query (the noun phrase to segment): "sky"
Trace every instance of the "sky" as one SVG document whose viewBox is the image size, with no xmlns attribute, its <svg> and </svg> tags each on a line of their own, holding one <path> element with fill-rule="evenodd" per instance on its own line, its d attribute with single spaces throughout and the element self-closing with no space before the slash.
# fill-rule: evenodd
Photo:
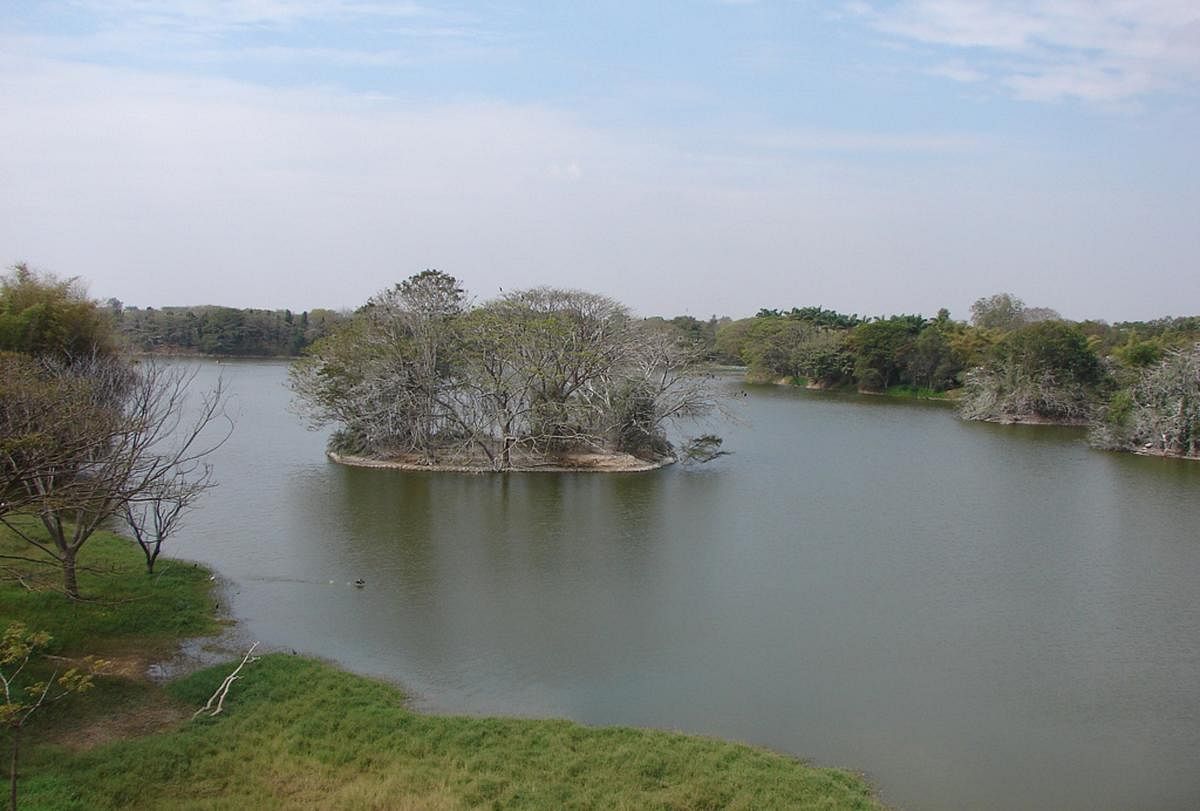
<svg viewBox="0 0 1200 811">
<path fill-rule="evenodd" d="M 1200 313 L 1200 8 L 1196 0 L 958 0 L 542 2 L 388 2 L 380 0 L 0 0 L 0 260 L 87 281 L 92 296 L 138 306 L 206 304 L 300 310 L 356 307 L 376 292 L 428 267 L 456 275 L 478 301 L 508 290 L 544 284 L 606 293 L 644 314 L 746 317 L 759 309 L 817 305 L 865 315 L 949 310 L 964 319 L 973 300 L 1003 290 L 1072 318 L 1137 319 Z"/>
</svg>

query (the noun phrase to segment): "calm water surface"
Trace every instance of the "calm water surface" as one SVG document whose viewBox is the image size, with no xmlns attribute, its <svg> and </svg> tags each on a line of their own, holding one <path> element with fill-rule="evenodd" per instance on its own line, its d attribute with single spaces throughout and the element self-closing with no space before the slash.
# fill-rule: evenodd
<svg viewBox="0 0 1200 811">
<path fill-rule="evenodd" d="M 750 386 L 737 402 L 744 423 L 723 429 L 733 455 L 698 468 L 675 467 L 647 474 L 522 474 L 483 476 L 350 469 L 324 460 L 324 434 L 308 432 L 287 409 L 286 364 L 203 364 L 201 383 L 224 373 L 240 412 L 236 433 L 215 461 L 219 482 L 172 549 L 212 565 L 232 582 L 233 608 L 248 636 L 335 660 L 353 670 L 401 681 L 425 710 L 566 717 L 588 723 L 662 727 L 737 739 L 865 772 L 885 801 L 899 808 L 1200 808 L 1200 464 L 1092 452 L 1078 430 L 963 424 L 942 407 Z"/>
</svg>

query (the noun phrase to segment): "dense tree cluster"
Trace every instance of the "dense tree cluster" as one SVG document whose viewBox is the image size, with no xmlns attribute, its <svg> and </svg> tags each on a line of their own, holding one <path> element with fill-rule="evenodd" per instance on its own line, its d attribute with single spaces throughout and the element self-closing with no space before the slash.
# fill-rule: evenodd
<svg viewBox="0 0 1200 811">
<path fill-rule="evenodd" d="M 730 323 L 719 331 L 715 346 L 718 357 L 749 366 L 752 375 L 762 379 L 789 378 L 818 387 L 855 386 L 864 391 L 880 391 L 899 385 L 939 392 L 958 385 L 958 378 L 973 353 L 970 343 L 961 339 L 967 327 L 951 320 L 945 310 L 932 320 L 915 314 L 872 319 L 838 313 L 818 307 L 795 308 L 785 313 L 775 310 L 761 310 L 756 317 Z"/>
<path fill-rule="evenodd" d="M 1187 349 L 1171 349 L 1157 363 L 1141 364 L 1134 383 L 1114 394 L 1092 432 L 1093 441 L 1103 447 L 1193 458 L 1200 458 L 1200 342 Z"/>
<path fill-rule="evenodd" d="M 1200 317 L 1168 318 L 1145 322 L 1068 322 L 1052 309 L 1028 306 L 1012 294 L 1001 293 L 978 299 L 972 307 L 970 323 L 953 320 L 944 308 L 933 320 L 911 315 L 867 319 L 820 308 L 762 309 L 755 317 L 722 324 L 713 343 L 712 357 L 746 365 L 752 378 L 768 380 L 788 379 L 815 387 L 850 387 L 869 392 L 901 389 L 926 394 L 950 393 L 959 399 L 963 418 L 1004 421 L 1049 421 L 1093 424 L 1095 441 L 1101 446 L 1179 455 L 1195 455 L 1197 431 L 1194 413 L 1200 398 L 1195 392 L 1194 365 L 1200 333 Z"/>
<path fill-rule="evenodd" d="M 35 356 L 76 357 L 112 355 L 117 344 L 109 322 L 88 297 L 77 279 L 62 280 L 37 275 L 24 263 L 13 266 L 11 273 L 0 279 L 0 350 Z"/>
<path fill-rule="evenodd" d="M 315 424 L 338 423 L 332 443 L 334 450 L 369 456 L 496 470 L 570 464 L 581 455 L 624 453 L 652 462 L 674 455 L 665 430 L 671 422 L 705 416 L 717 406 L 704 376 L 696 373 L 696 364 L 704 358 L 704 345 L 688 340 L 674 325 L 637 320 L 621 305 L 608 297 L 579 291 L 542 288 L 512 292 L 472 308 L 454 277 L 428 270 L 378 294 L 292 368 L 292 382 L 300 407 Z"/>
<path fill-rule="evenodd" d="M 1018 420 L 1029 417 L 1071 422 L 1087 422 L 1109 379 L 1079 327 L 1060 321 L 1041 321 L 1021 325 L 1006 334 L 995 343 L 982 365 L 971 370 L 966 376 L 966 388 L 962 403 L 962 415 L 968 419 Z"/>
<path fill-rule="evenodd" d="M 316 309 L 295 314 L 289 310 L 236 309 L 227 307 L 211 306 L 147 308 L 125 307 L 117 300 L 109 300 L 107 310 L 115 319 L 119 330 L 131 347 L 142 352 L 192 353 L 222 356 L 263 357 L 296 356 L 315 341 L 327 334 L 343 317 L 340 313 L 325 309 Z"/>
</svg>

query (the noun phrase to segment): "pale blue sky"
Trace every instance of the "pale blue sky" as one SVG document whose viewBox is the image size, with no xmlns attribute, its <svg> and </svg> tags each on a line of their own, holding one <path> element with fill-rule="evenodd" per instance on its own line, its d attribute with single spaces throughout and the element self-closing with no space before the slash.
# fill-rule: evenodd
<svg viewBox="0 0 1200 811">
<path fill-rule="evenodd" d="M 527 284 L 558 284 L 608 292 L 644 313 L 749 314 L 760 308 L 815 304 L 868 314 L 949 308 L 962 318 L 974 298 L 1004 289 L 1073 317 L 1140 318 L 1200 312 L 1200 168 L 1200 4 L 1170 0 L 916 0 L 897 2 L 423 3 L 340 0 L 81 0 L 55 3 L 4 2 L 0 22 L 0 258 L 89 279 L 93 294 L 142 305 L 201 303 L 306 308 L 357 305 L 379 288 L 429 266 L 452 272 L 480 297 Z"/>
</svg>

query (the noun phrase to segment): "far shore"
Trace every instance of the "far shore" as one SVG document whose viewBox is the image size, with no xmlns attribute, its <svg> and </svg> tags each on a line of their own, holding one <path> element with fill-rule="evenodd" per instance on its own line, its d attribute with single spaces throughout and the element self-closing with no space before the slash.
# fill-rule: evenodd
<svg viewBox="0 0 1200 811">
<path fill-rule="evenodd" d="M 158 350 L 145 350 L 135 351 L 131 354 L 140 359 L 195 360 L 203 360 L 214 361 L 219 364 L 226 362 L 239 361 L 285 361 L 290 362 L 300 359 L 301 355 L 264 355 L 207 353 L 198 351 L 162 349 Z"/>
<path fill-rule="evenodd" d="M 348 466 L 413 471 L 474 473 L 481 474 L 507 472 L 539 472 L 562 473 L 590 472 L 603 473 L 625 473 L 646 472 L 672 465 L 676 460 L 670 456 L 658 461 L 647 461 L 625 453 L 580 453 L 563 456 L 555 463 L 518 466 L 497 470 L 483 464 L 449 463 L 430 464 L 414 456 L 409 455 L 384 459 L 327 451 L 327 456 L 331 461 Z"/>
</svg>

